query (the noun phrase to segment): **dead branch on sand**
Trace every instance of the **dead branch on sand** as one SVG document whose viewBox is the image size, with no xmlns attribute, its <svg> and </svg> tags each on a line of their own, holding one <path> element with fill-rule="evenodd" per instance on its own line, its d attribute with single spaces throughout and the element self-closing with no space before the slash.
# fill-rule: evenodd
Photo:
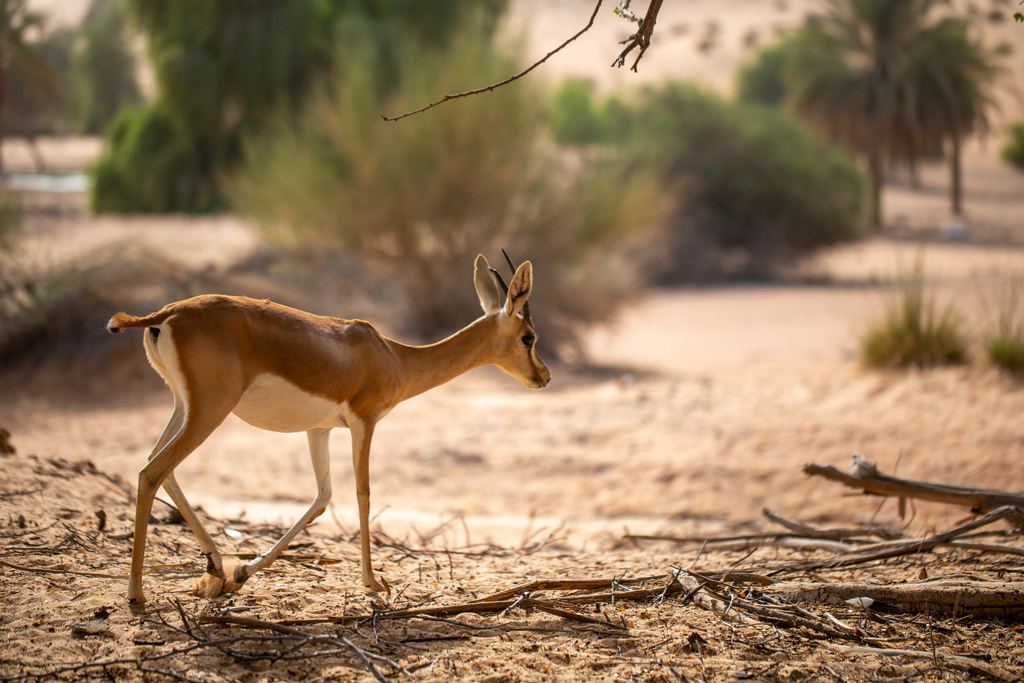
<svg viewBox="0 0 1024 683">
<path fill-rule="evenodd" d="M 855 452 L 852 457 L 848 475 L 833 467 L 810 464 L 803 468 L 804 473 L 810 476 L 821 476 L 841 483 L 852 488 L 860 489 L 867 495 L 891 496 L 903 499 L 911 498 L 966 506 L 977 512 L 985 512 L 1000 506 L 1024 506 L 1024 494 L 1016 494 L 1002 491 L 900 478 L 879 473 L 876 466 Z M 1022 516 L 1017 522 L 1024 520 Z"/>
</svg>

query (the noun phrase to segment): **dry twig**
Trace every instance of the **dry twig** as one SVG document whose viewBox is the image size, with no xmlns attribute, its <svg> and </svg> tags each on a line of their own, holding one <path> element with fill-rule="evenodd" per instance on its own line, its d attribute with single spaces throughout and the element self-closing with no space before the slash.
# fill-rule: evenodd
<svg viewBox="0 0 1024 683">
<path fill-rule="evenodd" d="M 629 0 L 625 0 L 619 12 L 623 17 L 639 22 L 639 27 L 637 32 L 624 42 L 627 46 L 619 56 L 611 65 L 619 67 L 624 65 L 626 56 L 635 48 L 640 48 L 631 70 L 637 73 L 637 67 L 640 60 L 649 46 L 658 15 L 664 0 L 651 0 L 647 13 L 641 20 L 633 13 L 628 11 Z"/>
</svg>

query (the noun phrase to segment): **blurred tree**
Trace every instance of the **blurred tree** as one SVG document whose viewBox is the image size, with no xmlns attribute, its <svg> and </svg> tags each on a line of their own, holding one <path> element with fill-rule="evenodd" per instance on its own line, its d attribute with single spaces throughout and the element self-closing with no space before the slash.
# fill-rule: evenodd
<svg viewBox="0 0 1024 683">
<path fill-rule="evenodd" d="M 31 119 L 40 111 L 58 100 L 60 89 L 60 77 L 58 71 L 40 52 L 38 40 L 42 38 L 44 16 L 28 10 L 26 0 L 0 0 L 0 146 L 5 135 L 13 131 L 25 132 Z"/>
<path fill-rule="evenodd" d="M 93 0 L 90 10 L 81 27 L 78 45 L 73 54 L 70 72 L 67 116 L 74 129 L 87 134 L 100 134 L 119 110 L 126 106 L 139 104 L 142 99 L 138 84 L 136 59 L 128 42 L 126 0 Z"/>
<path fill-rule="evenodd" d="M 479 6 L 473 2 L 375 0 L 184 0 L 163 2 L 128 0 L 147 37 L 158 88 L 156 102 L 123 116 L 141 119 L 135 122 L 122 120 L 108 139 L 110 149 L 95 168 L 93 207 L 99 211 L 206 211 L 220 209 L 225 201 L 219 187 L 220 177 L 241 162 L 243 136 L 255 133 L 279 108 L 293 110 L 332 63 L 334 42 L 343 42 L 352 48 L 348 57 L 359 63 L 358 50 L 374 49 L 379 55 L 391 55 L 404 40 L 443 41 L 464 9 Z M 167 154 L 156 154 L 172 166 L 155 173 L 164 179 L 164 196 L 155 197 L 144 176 L 154 171 L 149 162 L 136 166 L 146 155 L 117 147 L 143 141 L 155 145 L 166 144 Z M 167 134 L 162 142 L 154 136 L 125 135 L 126 129 L 150 130 L 158 119 Z M 387 59 L 376 59 L 379 87 L 388 88 Z M 488 0 L 484 5 L 493 11 L 504 7 L 504 0 Z M 175 177 L 176 170 L 190 174 L 186 177 Z"/>
<path fill-rule="evenodd" d="M 826 14 L 811 17 L 795 37 L 796 44 L 785 74 L 788 104 L 852 150 L 865 154 L 872 185 L 874 224 L 880 224 L 880 195 L 883 169 L 886 164 L 913 162 L 940 151 L 945 142 L 949 145 L 952 172 L 951 199 L 953 213 L 961 212 L 960 145 L 965 135 L 986 126 L 985 112 L 992 104 L 987 92 L 996 70 L 988 53 L 970 34 L 967 20 L 947 16 L 933 21 L 928 17 L 940 0 L 829 0 Z"/>
<path fill-rule="evenodd" d="M 96 166 L 92 200 L 94 210 L 119 212 L 148 211 L 211 211 L 222 206 L 217 186 L 218 175 L 240 159 L 242 133 L 257 126 L 276 106 L 296 101 L 328 62 L 333 6 L 326 0 L 231 0 L 213 3 L 195 0 L 166 3 L 130 0 L 130 6 L 146 33 L 159 91 L 155 101 L 143 108 L 124 110 L 108 136 L 108 150 Z M 146 143 L 145 151 L 123 147 Z M 159 177 L 162 183 L 154 188 L 152 176 Z"/>
</svg>

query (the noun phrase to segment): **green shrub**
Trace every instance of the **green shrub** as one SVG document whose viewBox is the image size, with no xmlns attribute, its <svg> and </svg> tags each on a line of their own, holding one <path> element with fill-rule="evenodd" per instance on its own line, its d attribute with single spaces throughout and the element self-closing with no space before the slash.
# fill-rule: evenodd
<svg viewBox="0 0 1024 683">
<path fill-rule="evenodd" d="M 627 159 L 634 168 L 651 167 L 662 171 L 684 199 L 673 221 L 667 253 L 671 262 L 666 270 L 667 279 L 682 280 L 721 275 L 769 276 L 794 259 L 825 246 L 857 239 L 868 232 L 868 196 L 865 175 L 841 150 L 816 139 L 783 113 L 763 106 L 733 103 L 695 89 L 672 84 L 646 92 L 630 110 Z"/>
<path fill-rule="evenodd" d="M 408 46 L 398 63 L 398 87 L 382 101 L 373 78 L 374 69 L 342 49 L 338 58 L 350 64 L 329 87 L 313 96 L 298 120 L 281 119 L 273 134 L 247 140 L 245 168 L 231 182 L 231 197 L 237 208 L 254 216 L 269 236 L 280 242 L 340 244 L 388 265 L 404 289 L 410 314 L 409 331 L 431 336 L 452 331 L 480 313 L 472 283 L 472 264 L 476 253 L 485 253 L 496 267 L 502 245 L 516 260 L 533 260 L 537 281 L 533 310 L 543 340 L 571 347 L 577 322 L 608 318 L 636 282 L 629 274 L 626 249 L 666 212 L 666 202 L 650 174 L 640 172 L 624 178 L 603 167 L 589 167 L 582 173 L 568 172 L 545 139 L 543 104 L 529 79 L 477 97 L 465 98 L 393 123 L 383 123 L 379 115 L 403 113 L 470 84 L 496 82 L 518 68 L 513 59 L 496 53 L 471 24 L 452 38 L 451 48 L 438 52 Z"/>
<path fill-rule="evenodd" d="M 901 273 L 887 299 L 883 316 L 868 327 L 860 340 L 861 359 L 868 367 L 901 368 L 914 366 L 922 368 L 963 363 L 966 359 L 968 343 L 962 318 L 952 304 L 940 308 L 933 294 L 926 290 L 922 257 L 918 257 L 911 273 Z"/>
<path fill-rule="evenodd" d="M 128 108 L 120 111 L 109 126 L 106 136 L 107 153 L 92 168 L 91 209 L 98 213 L 181 212 L 210 211 L 219 207 L 219 196 L 209 169 L 200 164 L 190 144 L 182 136 L 164 107 L 158 102 L 143 108 Z"/>
<path fill-rule="evenodd" d="M 990 361 L 996 366 L 1012 372 L 1024 372 L 1024 276 L 1020 273 L 1006 277 L 998 293 L 994 308 L 984 301 L 983 308 L 987 309 L 987 327 L 982 337 L 982 345 Z"/>
<path fill-rule="evenodd" d="M 1007 142 L 1001 150 L 1001 155 L 1003 159 L 1018 167 L 1024 169 L 1024 120 L 1010 126 L 1008 130 L 1009 138 Z"/>
<path fill-rule="evenodd" d="M 598 102 L 594 93 L 594 84 L 590 81 L 579 79 L 567 79 L 554 93 L 550 107 L 549 120 L 553 137 L 557 143 L 578 145 L 615 142 L 622 133 L 622 116 L 623 106 L 617 98 L 610 97 Z"/>
<path fill-rule="evenodd" d="M 786 90 L 784 72 L 794 45 L 791 39 L 787 38 L 759 50 L 751 61 L 741 66 L 737 72 L 736 82 L 737 98 L 743 102 L 760 104 L 775 107 L 782 106 L 786 97 Z"/>
</svg>

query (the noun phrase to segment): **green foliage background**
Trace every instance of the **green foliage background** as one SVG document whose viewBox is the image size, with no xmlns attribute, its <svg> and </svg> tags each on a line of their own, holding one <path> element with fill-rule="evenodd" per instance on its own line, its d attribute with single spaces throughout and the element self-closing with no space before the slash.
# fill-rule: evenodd
<svg viewBox="0 0 1024 683">
<path fill-rule="evenodd" d="M 583 123 L 575 130 L 576 138 L 561 135 L 561 140 L 605 146 L 624 168 L 654 170 L 677 197 L 679 208 L 671 219 L 656 268 L 661 280 L 680 281 L 715 279 L 725 276 L 770 277 L 800 256 L 825 246 L 857 239 L 869 233 L 867 184 L 865 176 L 841 150 L 815 137 L 777 108 L 731 101 L 691 87 L 672 83 L 646 90 L 626 103 L 610 97 L 603 102 L 586 101 L 591 91 L 570 82 L 555 96 L 554 131 L 559 133 L 559 123 L 575 116 Z"/>
<path fill-rule="evenodd" d="M 158 94 L 153 103 L 123 113 L 108 134 L 108 153 L 96 164 L 92 206 L 100 212 L 205 212 L 226 208 L 221 185 L 224 175 L 241 164 L 243 137 L 257 135 L 265 123 L 280 112 L 295 112 L 310 89 L 333 66 L 335 45 L 358 63 L 363 52 L 375 54 L 377 86 L 385 90 L 392 85 L 395 56 L 405 41 L 441 45 L 469 8 L 494 17 L 504 6 L 503 0 L 490 0 L 484 3 L 427 1 L 411 3 L 385 0 L 228 0 L 213 3 L 202 0 L 183 0 L 170 3 L 128 0 L 135 17 L 148 39 L 150 58 L 156 74 Z M 142 178 L 138 160 L 149 156 L 155 160 L 145 168 L 161 182 Z"/>
</svg>

